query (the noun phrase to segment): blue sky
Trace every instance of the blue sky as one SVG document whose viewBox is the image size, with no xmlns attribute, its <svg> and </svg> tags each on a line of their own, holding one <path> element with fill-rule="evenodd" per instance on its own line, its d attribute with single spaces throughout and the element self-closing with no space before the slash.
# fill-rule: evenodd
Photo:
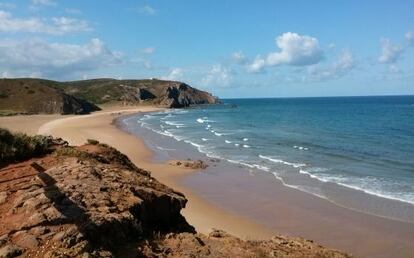
<svg viewBox="0 0 414 258">
<path fill-rule="evenodd" d="M 158 78 L 184 81 L 195 87 L 207 90 L 221 97 L 276 97 L 414 94 L 414 1 L 222 1 L 206 1 L 174 0 L 154 1 L 65 0 L 24 0 L 12 1 L 0 0 L 0 77 L 39 77 L 60 80 L 72 80 L 104 77 L 123 78 Z"/>
</svg>

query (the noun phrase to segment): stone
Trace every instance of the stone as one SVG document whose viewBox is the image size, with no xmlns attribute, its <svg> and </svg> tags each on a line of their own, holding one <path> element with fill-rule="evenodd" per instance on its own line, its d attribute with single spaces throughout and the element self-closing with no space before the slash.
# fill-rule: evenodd
<svg viewBox="0 0 414 258">
<path fill-rule="evenodd" d="M 221 230 L 213 229 L 213 230 L 209 235 L 209 237 L 218 238 L 222 238 L 226 236 L 228 236 L 228 235 L 225 231 Z"/>
<path fill-rule="evenodd" d="M 38 226 L 40 227 L 35 227 L 30 230 L 30 234 L 31 232 L 34 236 L 39 237 L 42 235 L 49 233 L 50 231 L 49 229 L 43 226 Z"/>
<path fill-rule="evenodd" d="M 3 234 L 5 235 L 0 236 L 0 246 L 2 246 L 7 243 L 8 239 L 8 234 Z"/>
<path fill-rule="evenodd" d="M 31 234 L 25 234 L 17 240 L 16 243 L 17 244 L 20 246 L 24 248 L 28 248 L 29 249 L 37 247 L 39 244 L 39 243 L 35 236 Z"/>
<path fill-rule="evenodd" d="M 16 257 L 22 254 L 22 249 L 19 247 L 15 245 L 6 245 L 0 249 L 0 257 L 3 258 L 11 258 Z"/>
<path fill-rule="evenodd" d="M 209 165 L 205 162 L 201 160 L 192 160 L 188 159 L 190 160 L 173 160 L 169 162 L 170 165 L 187 168 L 196 169 L 206 169 L 208 166 Z"/>
<path fill-rule="evenodd" d="M 52 206 L 52 207 L 47 208 L 43 213 L 47 218 L 48 221 L 58 220 L 61 219 L 65 219 L 65 218 L 56 208 Z"/>
<path fill-rule="evenodd" d="M 55 241 L 61 241 L 66 236 L 66 232 L 65 231 L 61 231 L 63 232 L 60 232 L 53 236 L 52 240 Z"/>
<path fill-rule="evenodd" d="M 5 203 L 6 200 L 8 196 L 7 192 L 0 192 L 0 205 L 4 203 Z"/>
<path fill-rule="evenodd" d="M 93 257 L 90 253 L 86 252 L 82 254 L 81 258 L 93 258 Z"/>
<path fill-rule="evenodd" d="M 25 201 L 23 205 L 23 208 L 30 209 L 35 209 L 39 207 L 44 204 L 49 203 L 50 203 L 50 200 L 43 194 L 36 196 Z"/>
<path fill-rule="evenodd" d="M 29 217 L 24 225 L 26 227 L 28 227 L 42 224 L 43 223 L 46 221 L 47 221 L 47 219 L 45 215 L 41 213 L 36 211 L 36 212 Z"/>
</svg>

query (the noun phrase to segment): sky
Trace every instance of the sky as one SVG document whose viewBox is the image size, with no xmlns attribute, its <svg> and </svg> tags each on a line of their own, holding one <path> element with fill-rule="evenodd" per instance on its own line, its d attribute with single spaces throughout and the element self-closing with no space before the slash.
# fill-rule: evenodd
<svg viewBox="0 0 414 258">
<path fill-rule="evenodd" d="M 152 78 L 183 81 L 193 86 L 210 92 L 222 98 L 383 95 L 401 95 L 414 94 L 414 1 L 348 0 L 281 1 L 171 0 L 150 1 L 68 0 L 0 0 L 0 78 L 33 77 L 63 81 L 99 78 L 133 79 Z"/>
</svg>

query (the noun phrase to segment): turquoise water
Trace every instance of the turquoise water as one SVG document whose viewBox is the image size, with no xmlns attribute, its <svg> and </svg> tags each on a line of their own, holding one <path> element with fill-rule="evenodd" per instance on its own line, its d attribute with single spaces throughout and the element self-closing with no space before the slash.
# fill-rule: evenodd
<svg viewBox="0 0 414 258">
<path fill-rule="evenodd" d="M 414 96 L 389 96 L 385 97 L 350 97 L 259 99 L 234 99 L 224 100 L 224 104 L 181 110 L 173 110 L 145 115 L 136 118 L 138 124 L 142 127 L 192 146 L 209 157 L 220 158 L 247 168 L 273 174 L 276 180 L 280 180 L 286 185 L 325 198 L 327 193 L 323 190 L 325 183 L 333 183 L 348 188 L 360 190 L 372 195 L 414 204 Z"/>
</svg>

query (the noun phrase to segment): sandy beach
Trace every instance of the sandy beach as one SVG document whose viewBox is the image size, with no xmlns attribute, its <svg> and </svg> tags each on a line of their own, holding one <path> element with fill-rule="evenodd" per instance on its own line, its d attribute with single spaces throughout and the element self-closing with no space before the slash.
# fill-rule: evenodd
<svg viewBox="0 0 414 258">
<path fill-rule="evenodd" d="M 183 214 L 186 218 L 188 222 L 196 228 L 198 232 L 209 233 L 213 227 L 225 230 L 230 233 L 248 239 L 263 239 L 271 237 L 273 234 L 268 230 L 246 219 L 212 205 L 207 201 L 200 198 L 189 189 L 177 184 L 181 177 L 193 172 L 191 169 L 180 168 L 165 164 L 152 163 L 152 152 L 147 148 L 142 140 L 119 129 L 114 125 L 113 120 L 121 116 L 141 112 L 149 112 L 161 110 L 160 108 L 150 107 L 144 107 L 135 108 L 117 108 L 109 107 L 102 111 L 94 113 L 90 115 L 76 116 L 46 115 L 4 117 L 0 118 L 0 126 L 18 132 L 23 132 L 29 134 L 44 134 L 63 138 L 68 141 L 71 145 L 80 145 L 86 142 L 87 139 L 95 139 L 101 142 L 109 144 L 128 156 L 138 167 L 151 171 L 152 175 L 163 183 L 183 193 L 188 200 L 187 207 L 183 210 Z"/>
<path fill-rule="evenodd" d="M 149 170 L 156 179 L 185 194 L 189 202 L 183 213 L 187 220 L 200 232 L 207 233 L 213 228 L 219 228 L 243 238 L 254 239 L 268 238 L 276 233 L 306 237 L 327 246 L 343 250 L 361 257 L 409 257 L 414 254 L 414 224 L 379 217 L 355 211 L 335 205 L 327 201 L 284 186 L 264 176 L 255 177 L 253 185 L 249 176 L 243 176 L 237 171 L 229 171 L 227 180 L 221 180 L 216 177 L 209 177 L 189 169 L 181 168 L 162 163 L 153 163 L 153 154 L 140 138 L 120 130 L 113 122 L 116 118 L 133 113 L 157 111 L 161 109 L 151 107 L 138 107 L 133 108 L 114 108 L 82 116 L 70 116 L 46 115 L 6 117 L 0 118 L 0 126 L 15 131 L 25 132 L 29 134 L 50 134 L 56 137 L 61 137 L 74 145 L 82 144 L 88 139 L 96 139 L 112 146 L 124 153 L 139 167 Z M 255 186 L 260 186 L 260 192 L 266 191 L 273 198 L 268 198 L 255 192 Z"/>
</svg>

